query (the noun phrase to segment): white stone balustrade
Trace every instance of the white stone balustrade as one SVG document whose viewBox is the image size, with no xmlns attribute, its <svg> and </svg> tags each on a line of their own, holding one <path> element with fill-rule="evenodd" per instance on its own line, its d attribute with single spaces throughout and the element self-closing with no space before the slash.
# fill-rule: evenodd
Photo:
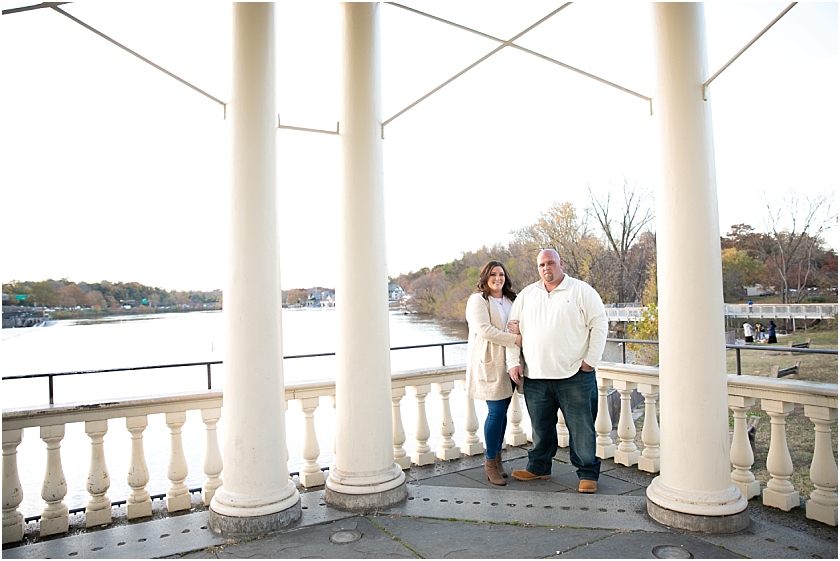
<svg viewBox="0 0 840 561">
<path fill-rule="evenodd" d="M 557 416 L 558 414 L 558 420 L 556 432 L 557 432 L 558 447 L 563 448 L 567 448 L 569 445 L 569 433 L 562 410 L 558 409 Z"/>
<path fill-rule="evenodd" d="M 596 441 L 596 456 L 602 460 L 612 458 L 614 454 L 616 447 L 610 434 L 612 431 L 612 424 L 607 397 L 612 386 L 612 380 L 608 378 L 602 377 L 604 373 L 598 370 L 599 377 L 597 378 L 598 404 L 598 410 L 595 421 Z"/>
<path fill-rule="evenodd" d="M 91 495 L 87 511 L 88 525 L 107 524 L 110 520 L 109 478 L 104 461 L 103 442 L 109 418 L 123 418 L 132 439 L 128 478 L 131 493 L 126 500 L 130 519 L 151 514 L 143 436 L 149 415 L 166 414 L 171 434 L 170 462 L 177 469 L 168 473 L 172 497 L 190 496 L 178 492 L 187 471 L 176 466 L 181 462 L 180 428 L 184 423 L 186 411 L 200 410 L 207 436 L 204 469 L 207 478 L 201 492 L 205 505 L 221 482 L 222 461 L 215 429 L 222 412 L 222 393 L 214 390 L 143 399 L 111 400 L 105 403 L 5 410 L 3 414 L 3 543 L 21 541 L 25 528 L 19 508 L 24 496 L 18 473 L 17 450 L 26 427 L 41 427 L 41 437 L 47 445 L 47 471 L 41 491 L 45 504 L 41 522 L 41 534 L 62 533 L 64 519 L 61 460 L 59 447 L 66 424 L 84 422 L 91 441 L 91 464 L 88 490 Z M 751 472 L 753 457 L 746 438 L 745 410 L 759 402 L 773 420 L 768 467 L 771 477 L 764 492 L 765 504 L 784 509 L 799 505 L 798 494 L 789 487 L 790 459 L 785 440 L 784 419 L 794 404 L 805 405 L 805 414 L 815 425 L 815 444 L 810 476 L 816 488 L 806 503 L 806 517 L 831 525 L 837 525 L 837 466 L 830 438 L 831 425 L 837 422 L 837 386 L 828 384 L 732 375 L 728 376 L 729 402 L 735 425 L 731 454 L 733 467 L 732 480 L 747 497 L 754 496 L 761 487 Z M 429 444 L 430 433 L 424 401 L 433 388 L 441 397 L 441 437 L 444 447 L 438 446 L 438 454 L 481 454 L 484 448 L 477 434 L 479 425 L 471 399 L 467 398 L 464 419 L 454 419 L 448 403 L 456 381 L 463 390 L 464 367 L 450 367 L 397 373 L 392 376 L 392 411 L 395 461 L 406 470 L 409 460 L 418 465 L 433 463 L 436 455 Z M 640 470 L 656 473 L 659 469 L 660 448 L 656 404 L 659 392 L 657 368 L 609 363 L 598 364 L 599 399 L 605 412 L 606 392 L 613 387 L 628 394 L 635 387 L 645 398 L 645 417 L 641 435 L 643 450 L 635 450 Z M 322 472 L 314 418 L 320 396 L 331 400 L 336 388 L 331 380 L 286 385 L 285 401 L 299 400 L 304 415 L 301 484 L 312 485 L 308 475 Z M 416 447 L 410 457 L 404 446 L 406 439 L 400 404 L 406 393 L 418 397 Z M 622 404 L 618 447 L 609 439 L 606 445 L 619 453 L 622 444 L 630 445 L 635 430 L 620 426 L 633 421 L 629 406 Z M 461 443 L 454 442 L 454 426 L 462 424 L 467 435 Z M 609 437 L 611 431 L 595 422 L 598 437 Z M 522 420 L 523 412 L 510 413 L 512 425 L 517 426 Z M 612 425 L 608 415 L 599 415 L 601 423 Z M 558 421 L 558 437 L 565 426 Z"/>
<path fill-rule="evenodd" d="M 191 500 L 188 487 L 184 482 L 188 474 L 188 467 L 182 440 L 182 427 L 186 420 L 186 411 L 181 411 L 165 413 L 166 423 L 170 430 L 171 439 L 170 458 L 167 474 L 171 484 L 166 494 L 166 507 L 169 512 L 174 512 L 182 510 L 188 510 L 191 506 Z"/>
<path fill-rule="evenodd" d="M 614 452 L 614 462 L 630 467 L 637 464 L 640 453 L 635 443 L 636 432 L 630 404 L 631 396 L 632 391 L 636 389 L 637 385 L 636 383 L 620 380 L 614 380 L 613 385 L 620 395 L 621 405 L 619 419 L 617 427 L 617 435 L 620 439 L 620 443 Z"/>
<path fill-rule="evenodd" d="M 518 390 L 514 390 L 508 412 L 508 428 L 504 440 L 505 444 L 512 446 L 520 446 L 526 444 L 528 440 L 527 435 L 520 426 L 523 419 L 522 409 L 520 403 Z"/>
</svg>

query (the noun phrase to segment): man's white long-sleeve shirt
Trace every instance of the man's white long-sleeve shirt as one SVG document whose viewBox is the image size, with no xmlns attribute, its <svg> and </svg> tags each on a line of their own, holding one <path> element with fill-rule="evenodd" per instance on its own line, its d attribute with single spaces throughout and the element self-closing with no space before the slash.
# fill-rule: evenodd
<svg viewBox="0 0 840 561">
<path fill-rule="evenodd" d="M 578 372 L 582 361 L 593 367 L 600 361 L 606 344 L 608 324 L 602 300 L 596 291 L 584 282 L 565 275 L 560 285 L 549 293 L 541 281 L 527 286 L 517 297 L 510 312 L 509 321 L 518 320 L 526 366 L 526 375 L 533 379 L 560 379 L 572 377 Z M 506 365 L 508 370 L 520 364 L 520 348 L 515 346 L 506 350 Z"/>
</svg>

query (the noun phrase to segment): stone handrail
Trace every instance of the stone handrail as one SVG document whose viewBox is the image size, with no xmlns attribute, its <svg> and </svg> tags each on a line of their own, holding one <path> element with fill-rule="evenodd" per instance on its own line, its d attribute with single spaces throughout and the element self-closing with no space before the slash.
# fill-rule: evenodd
<svg viewBox="0 0 840 561">
<path fill-rule="evenodd" d="M 146 487 L 149 480 L 142 436 L 150 414 L 164 414 L 170 431 L 170 445 L 166 507 L 170 513 L 190 508 L 190 495 L 184 481 L 188 472 L 180 435 L 187 411 L 200 410 L 206 430 L 204 470 L 207 478 L 202 487 L 202 500 L 207 505 L 221 483 L 222 461 L 216 434 L 216 424 L 222 416 L 223 392 L 208 391 L 108 401 L 3 410 L 3 544 L 23 539 L 22 492 L 17 469 L 17 450 L 25 427 L 40 427 L 40 436 L 47 446 L 47 469 L 41 493 L 45 506 L 40 519 L 40 536 L 68 532 L 69 512 L 63 500 L 67 492 L 59 449 L 67 424 L 84 422 L 92 447 L 87 489 L 90 497 L 84 512 L 87 527 L 111 523 L 110 481 L 102 444 L 109 419 L 124 418 L 132 443 L 128 483 L 132 490 L 126 501 L 128 519 L 151 516 L 151 499 Z M 837 470 L 830 438 L 830 428 L 837 418 L 837 386 L 803 381 L 728 375 L 729 404 L 735 420 L 731 455 L 733 481 L 749 499 L 760 492 L 760 485 L 750 471 L 754 459 L 747 439 L 746 410 L 758 401 L 771 418 L 771 444 L 766 465 L 771 476 L 763 495 L 764 504 L 787 510 L 799 506 L 799 496 L 788 480 L 793 470 L 784 432 L 785 419 L 795 404 L 805 405 L 805 413 L 815 425 L 815 445 L 810 477 L 816 488 L 806 505 L 806 517 L 837 525 Z M 403 468 L 484 453 L 473 400 L 466 397 L 464 418 L 457 420 L 467 433 L 460 445 L 452 439 L 455 432 L 449 398 L 457 382 L 463 388 L 465 373 L 463 365 L 394 373 L 392 380 L 392 407 L 394 460 Z M 659 395 L 659 368 L 603 362 L 598 364 L 599 413 L 595 423 L 598 457 L 657 474 L 661 456 L 656 406 Z M 285 390 L 285 402 L 299 401 L 304 418 L 299 481 L 305 487 L 324 485 L 324 473 L 318 462 L 321 454 L 313 416 L 323 396 L 335 404 L 335 383 L 331 379 L 289 384 Z M 431 434 L 424 401 L 431 392 L 439 394 L 441 406 L 440 442 L 434 451 L 428 443 Z M 416 448 L 407 452 L 401 400 L 408 393 L 416 398 Z M 516 395 L 509 411 L 509 424 L 505 439 L 508 445 L 523 445 L 529 438 L 520 425 L 524 415 Z M 644 396 L 645 410 L 641 450 L 637 448 L 629 394 L 635 389 Z M 613 425 L 606 402 L 612 387 L 622 396 L 616 442 L 611 435 Z M 559 445 L 569 446 L 568 432 L 561 413 L 557 428 Z"/>
<path fill-rule="evenodd" d="M 838 304 L 755 304 L 751 307 L 747 304 L 724 304 L 724 315 L 728 317 L 779 319 L 825 319 L 838 316 Z M 646 308 L 638 307 L 613 308 L 608 306 L 605 310 L 607 317 L 610 321 L 628 321 L 633 322 L 641 320 L 642 315 Z"/>
</svg>

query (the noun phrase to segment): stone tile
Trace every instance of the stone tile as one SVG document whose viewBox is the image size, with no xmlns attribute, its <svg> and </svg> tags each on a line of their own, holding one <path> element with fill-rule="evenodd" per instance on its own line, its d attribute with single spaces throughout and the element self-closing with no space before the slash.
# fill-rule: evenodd
<svg viewBox="0 0 840 561">
<path fill-rule="evenodd" d="M 596 495 L 620 495 L 629 494 L 641 488 L 637 485 L 623 481 L 602 473 L 599 478 L 598 489 Z M 557 478 L 559 483 L 565 486 L 569 489 L 563 492 L 577 493 L 577 489 L 579 482 L 576 472 L 564 475 Z"/>
<path fill-rule="evenodd" d="M 612 534 L 610 530 L 560 529 L 545 527 L 528 527 L 499 524 L 471 523 L 451 521 L 378 516 L 372 520 L 386 531 L 424 558 L 455 558 L 459 559 L 492 558 L 524 559 L 529 558 L 542 558 L 600 540 Z"/>
<path fill-rule="evenodd" d="M 465 472 L 454 473 L 437 476 L 417 481 L 410 482 L 409 485 L 418 485 L 448 487 L 477 488 L 487 489 L 494 487 L 485 476 L 483 482 L 471 477 L 465 476 Z M 484 475 L 483 466 L 480 472 Z"/>
<path fill-rule="evenodd" d="M 571 550 L 555 555 L 556 558 L 603 559 L 612 559 L 633 558 L 637 559 L 670 558 L 687 558 L 704 559 L 727 558 L 740 558 L 741 556 L 709 543 L 697 537 L 681 534 L 675 534 L 656 532 L 618 532 L 602 540 Z M 657 550 L 658 555 L 653 552 Z"/>
<path fill-rule="evenodd" d="M 769 524 L 752 519 L 750 526 L 745 531 L 734 534 L 709 536 L 703 536 L 704 540 L 752 558 L 781 558 L 796 559 L 809 558 L 838 559 L 837 529 L 820 524 L 824 528 L 831 530 L 832 534 L 829 539 L 819 539 L 808 533 L 803 532 L 782 525 Z"/>
</svg>

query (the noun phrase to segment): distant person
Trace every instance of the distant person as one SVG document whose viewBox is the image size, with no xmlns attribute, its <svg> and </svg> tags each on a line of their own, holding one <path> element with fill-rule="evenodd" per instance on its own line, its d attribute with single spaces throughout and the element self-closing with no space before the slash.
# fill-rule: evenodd
<svg viewBox="0 0 840 561">
<path fill-rule="evenodd" d="M 752 313 L 753 309 L 753 302 L 754 301 L 750 300 L 748 302 L 748 307 L 749 313 Z"/>
<path fill-rule="evenodd" d="M 765 337 L 766 332 L 765 331 L 765 327 L 760 322 L 756 324 L 756 328 L 755 335 L 757 339 L 757 342 L 762 342 Z"/>
<path fill-rule="evenodd" d="M 521 345 L 522 338 L 519 334 L 506 333 L 504 329 L 516 294 L 511 287 L 511 282 L 503 265 L 498 261 L 490 261 L 481 269 L 476 291 L 467 301 L 466 314 L 469 330 L 467 355 L 468 359 L 466 377 L 468 394 L 471 398 L 485 400 L 488 408 L 488 414 L 484 424 L 485 444 L 485 472 L 489 481 L 495 485 L 506 485 L 504 478 L 509 475 L 503 469 L 501 452 L 507 420 L 507 410 L 511 400 L 513 389 L 505 364 L 505 349 Z"/>
<path fill-rule="evenodd" d="M 564 273 L 562 260 L 554 249 L 545 249 L 538 254 L 537 264 L 541 280 L 525 288 L 513 304 L 507 331 L 521 334 L 526 370 L 521 369 L 519 346 L 507 347 L 507 368 L 512 381 L 522 385 L 533 431 L 533 448 L 529 451 L 526 469 L 515 470 L 512 474 L 517 480 L 526 481 L 550 478 L 558 443 L 556 429 L 558 408 L 562 411 L 570 434 L 570 458 L 579 479 L 578 492 L 593 493 L 597 490 L 601 461 L 596 455 L 596 436 L 594 425 L 598 404 L 595 365 L 601 359 L 606 342 L 608 324 L 602 299 L 591 286 Z"/>
<path fill-rule="evenodd" d="M 776 330 L 776 325 L 773 320 L 770 320 L 768 328 L 768 338 L 767 343 L 772 344 L 777 343 Z"/>
<path fill-rule="evenodd" d="M 745 343 L 753 343 L 753 328 L 749 322 L 745 322 L 743 325 L 744 335 L 745 339 Z"/>
</svg>

